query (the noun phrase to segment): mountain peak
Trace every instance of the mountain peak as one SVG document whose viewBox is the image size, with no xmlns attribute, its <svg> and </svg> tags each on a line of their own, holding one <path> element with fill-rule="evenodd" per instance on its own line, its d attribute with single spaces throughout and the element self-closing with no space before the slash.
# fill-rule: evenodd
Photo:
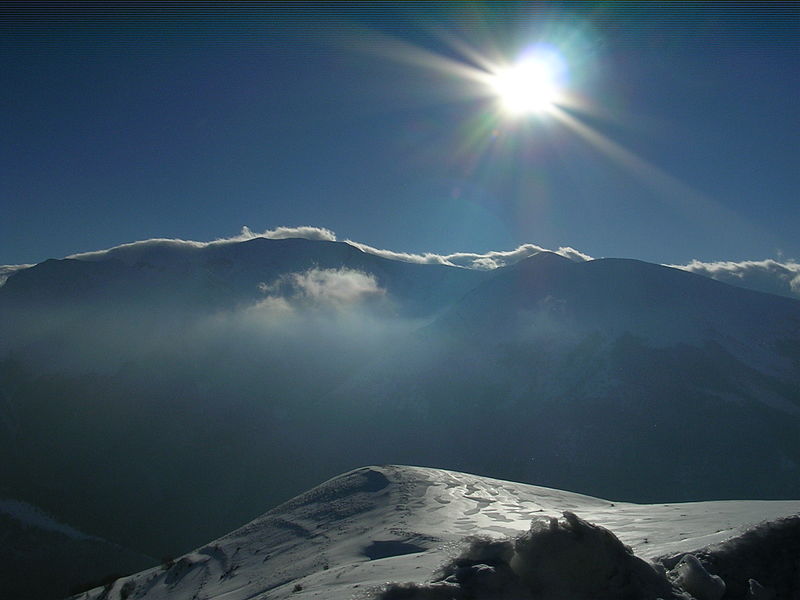
<svg viewBox="0 0 800 600">
<path fill-rule="evenodd" d="M 577 263 L 559 254 L 549 251 L 542 250 L 505 268 L 507 270 L 547 269 L 550 268 L 561 268 L 568 265 L 573 265 Z"/>
</svg>

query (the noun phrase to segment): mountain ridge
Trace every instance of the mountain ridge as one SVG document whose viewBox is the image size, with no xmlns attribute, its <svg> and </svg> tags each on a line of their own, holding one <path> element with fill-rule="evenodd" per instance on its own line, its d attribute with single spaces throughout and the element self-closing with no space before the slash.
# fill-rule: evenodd
<svg viewBox="0 0 800 600">
<path fill-rule="evenodd" d="M 258 239 L 193 249 L 178 245 L 150 260 L 50 261 L 12 275 L 0 293 L 0 424 L 0 448 L 8 450 L 0 471 L 10 496 L 36 505 L 83 530 L 152 556 L 175 555 L 217 536 L 331 475 L 365 464 L 423 464 L 640 502 L 800 497 L 800 301 L 745 290 L 666 267 L 623 258 L 576 262 L 546 252 L 492 272 L 394 261 L 333 242 Z"/>
</svg>

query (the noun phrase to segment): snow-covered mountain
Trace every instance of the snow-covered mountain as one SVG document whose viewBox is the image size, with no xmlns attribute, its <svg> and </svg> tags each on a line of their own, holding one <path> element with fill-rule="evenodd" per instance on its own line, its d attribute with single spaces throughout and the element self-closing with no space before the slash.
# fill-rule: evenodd
<svg viewBox="0 0 800 600">
<path fill-rule="evenodd" d="M 362 468 L 331 479 L 236 530 L 177 559 L 75 597 L 84 600 L 180 600 L 313 599 L 339 600 L 396 599 L 553 600 L 654 599 L 709 600 L 727 599 L 796 598 L 800 592 L 795 566 L 800 558 L 800 501 L 739 501 L 646 505 L 610 501 L 558 490 L 431 468 L 387 466 Z"/>
<path fill-rule="evenodd" d="M 423 464 L 636 502 L 800 498 L 800 301 L 738 288 L 680 270 L 629 260 L 610 259 L 575 262 L 545 251 L 510 266 L 488 271 L 389 260 L 342 242 L 259 238 L 207 246 L 169 243 L 134 245 L 83 257 L 50 261 L 13 272 L 0 290 L 0 475 L 3 495 L 30 502 L 87 532 L 150 556 L 177 555 L 218 536 L 326 478 L 364 464 Z"/>
</svg>

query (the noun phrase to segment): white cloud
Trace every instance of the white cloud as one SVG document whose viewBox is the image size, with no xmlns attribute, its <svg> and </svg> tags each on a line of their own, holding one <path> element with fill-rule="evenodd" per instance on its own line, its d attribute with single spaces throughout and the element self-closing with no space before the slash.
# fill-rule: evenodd
<svg viewBox="0 0 800 600">
<path fill-rule="evenodd" d="M 375 276 L 358 270 L 344 268 L 326 269 L 316 267 L 301 272 L 287 273 L 274 280 L 258 285 L 265 297 L 252 305 L 220 312 L 210 317 L 202 328 L 206 336 L 235 339 L 234 345 L 241 349 L 251 347 L 281 349 L 276 359 L 284 363 L 289 355 L 307 365 L 316 364 L 308 372 L 325 371 L 355 355 L 363 355 L 359 362 L 367 361 L 378 349 L 388 347 L 397 348 L 402 339 L 420 324 L 416 321 L 399 317 L 386 290 L 380 286 Z"/>
<path fill-rule="evenodd" d="M 310 226 L 288 227 L 281 226 L 271 230 L 267 230 L 262 233 L 253 233 L 248 226 L 243 226 L 240 236 L 219 240 L 223 242 L 238 241 L 260 237 L 271 239 L 301 238 L 310 240 L 323 241 L 336 241 L 336 234 L 329 229 Z"/>
<path fill-rule="evenodd" d="M 66 258 L 86 260 L 101 260 L 109 258 L 117 258 L 129 264 L 135 263 L 144 252 L 159 247 L 166 247 L 190 251 L 210 246 L 236 243 L 256 238 L 276 239 L 299 238 L 321 241 L 336 241 L 336 235 L 328 229 L 310 226 L 288 227 L 279 227 L 259 233 L 254 233 L 248 226 L 243 226 L 241 231 L 238 235 L 226 238 L 221 238 L 208 242 L 201 242 L 172 238 L 156 238 L 119 245 L 108 249 L 74 254 Z"/>
<path fill-rule="evenodd" d="M 200 242 L 180 239 L 158 238 L 124 244 L 104 250 L 74 254 L 67 257 L 85 260 L 100 260 L 108 258 L 117 258 L 129 264 L 136 263 L 144 252 L 160 247 L 180 248 L 189 251 L 209 246 L 235 243 L 256 238 L 277 239 L 300 238 L 318 241 L 337 241 L 337 235 L 329 229 L 310 226 L 280 227 L 257 233 L 245 225 L 238 235 L 207 242 Z M 542 251 L 551 251 L 575 261 L 591 261 L 592 257 L 570 247 L 561 247 L 553 251 L 534 244 L 524 244 L 511 251 L 492 251 L 484 253 L 460 252 L 449 254 L 425 253 L 421 254 L 379 249 L 360 242 L 347 239 L 346 243 L 364 252 L 388 259 L 420 264 L 436 264 L 482 270 L 489 270 L 513 264 Z"/>
<path fill-rule="evenodd" d="M 433 253 L 417 254 L 405 253 L 379 249 L 347 239 L 345 242 L 365 252 L 393 260 L 423 264 L 438 264 L 482 270 L 488 270 L 510 265 L 543 251 L 550 251 L 575 261 L 582 261 L 593 260 L 590 256 L 580 252 L 570 247 L 561 247 L 553 251 L 534 244 L 524 244 L 512 251 L 492 251 L 484 253 L 476 253 L 462 252 L 442 255 Z"/>
<path fill-rule="evenodd" d="M 123 244 L 107 249 L 73 254 L 66 257 L 71 259 L 90 260 L 102 260 L 110 258 L 117 258 L 126 262 L 135 262 L 136 258 L 142 253 L 147 250 L 161 247 L 165 247 L 191 250 L 205 247 L 218 242 L 199 242 L 187 240 L 168 238 L 153 238 L 151 239 Z"/>
<path fill-rule="evenodd" d="M 262 300 L 247 308 L 247 312 L 267 314 L 272 317 L 284 317 L 293 315 L 294 311 L 293 307 L 287 299 L 283 297 L 275 295 L 268 295 Z M 262 291 L 266 291 L 266 288 L 262 288 Z"/>
<path fill-rule="evenodd" d="M 385 290 L 379 286 L 374 276 L 360 271 L 345 268 L 333 269 L 314 268 L 303 272 L 286 274 L 273 282 L 260 284 L 259 288 L 268 296 L 258 305 L 273 310 L 277 307 L 283 310 L 291 306 L 317 308 L 321 307 L 344 308 L 367 301 L 385 297 Z"/>
<path fill-rule="evenodd" d="M 582 262 L 594 260 L 595 259 L 591 256 L 571 247 L 567 246 L 568 247 L 559 247 L 555 252 L 555 253 L 565 257 L 576 262 Z"/>
<path fill-rule="evenodd" d="M 724 282 L 769 293 L 800 298 L 800 264 L 794 260 L 769 260 L 736 262 L 728 261 L 703 262 L 696 260 L 684 265 L 666 265 L 709 277 Z M 105 250 L 75 254 L 68 257 L 86 260 L 100 260 L 114 257 L 130 264 L 137 262 L 146 253 L 161 246 L 184 250 L 188 252 L 214 245 L 230 244 L 257 238 L 275 239 L 298 238 L 321 241 L 337 241 L 336 233 L 328 229 L 314 226 L 278 227 L 258 233 L 245 226 L 238 235 L 207 242 L 165 238 L 159 238 L 124 244 Z M 347 238 L 344 242 L 364 252 L 388 259 L 419 264 L 435 264 L 481 270 L 490 270 L 514 264 L 539 252 L 550 251 L 577 262 L 593 260 L 591 256 L 567 246 L 552 250 L 533 244 L 524 244 L 510 251 L 491 251 L 482 253 L 462 252 L 448 254 L 399 252 L 376 248 Z M 298 290 L 306 286 L 306 298 L 310 299 L 313 285 L 330 292 L 330 282 L 309 282 L 295 284 Z M 15 271 L 26 268 L 32 265 L 0 266 L 0 286 Z"/>
<path fill-rule="evenodd" d="M 378 249 L 362 243 L 347 239 L 344 242 L 364 252 L 392 260 L 421 264 L 449 264 L 443 256 L 431 253 L 417 254 Z"/>
<path fill-rule="evenodd" d="M 456 253 L 444 256 L 445 260 L 458 266 L 477 269 L 491 269 L 510 265 L 541 252 L 553 252 L 574 261 L 585 261 L 593 258 L 570 247 L 561 247 L 554 251 L 534 244 L 524 244 L 511 251 L 492 251 L 484 253 Z"/>
<path fill-rule="evenodd" d="M 772 259 L 757 261 L 743 261 L 739 262 L 727 261 L 703 262 L 695 260 L 685 265 L 666 265 L 709 277 L 716 280 L 759 291 L 792 297 L 800 298 L 800 263 L 793 260 L 789 260 L 782 262 Z"/>
</svg>

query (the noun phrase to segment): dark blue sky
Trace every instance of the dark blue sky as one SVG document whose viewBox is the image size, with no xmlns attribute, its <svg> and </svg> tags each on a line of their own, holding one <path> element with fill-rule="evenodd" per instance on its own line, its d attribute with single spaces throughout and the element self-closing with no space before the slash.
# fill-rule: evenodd
<svg viewBox="0 0 800 600">
<path fill-rule="evenodd" d="M 800 257 L 800 110 L 800 8 L 795 4 L 721 5 L 717 3 L 634 8 L 619 3 L 555 4 L 297 4 L 193 6 L 117 4 L 107 7 L 28 2 L 0 7 L 0 87 L 2 91 L 0 264 L 27 263 L 152 237 L 207 240 L 236 234 L 243 224 L 257 232 L 282 225 L 317 225 L 379 248 L 413 252 L 501 251 L 528 242 L 552 248 L 566 244 L 594 256 L 624 256 L 659 262 Z M 510 60 L 528 45 L 543 41 L 560 49 L 570 70 L 569 93 L 584 100 L 584 108 L 565 108 L 568 120 L 536 116 L 511 122 L 498 116 L 494 99 L 476 97 L 476 84 L 409 59 L 421 50 L 475 67 L 453 39 L 484 55 Z"/>
</svg>

